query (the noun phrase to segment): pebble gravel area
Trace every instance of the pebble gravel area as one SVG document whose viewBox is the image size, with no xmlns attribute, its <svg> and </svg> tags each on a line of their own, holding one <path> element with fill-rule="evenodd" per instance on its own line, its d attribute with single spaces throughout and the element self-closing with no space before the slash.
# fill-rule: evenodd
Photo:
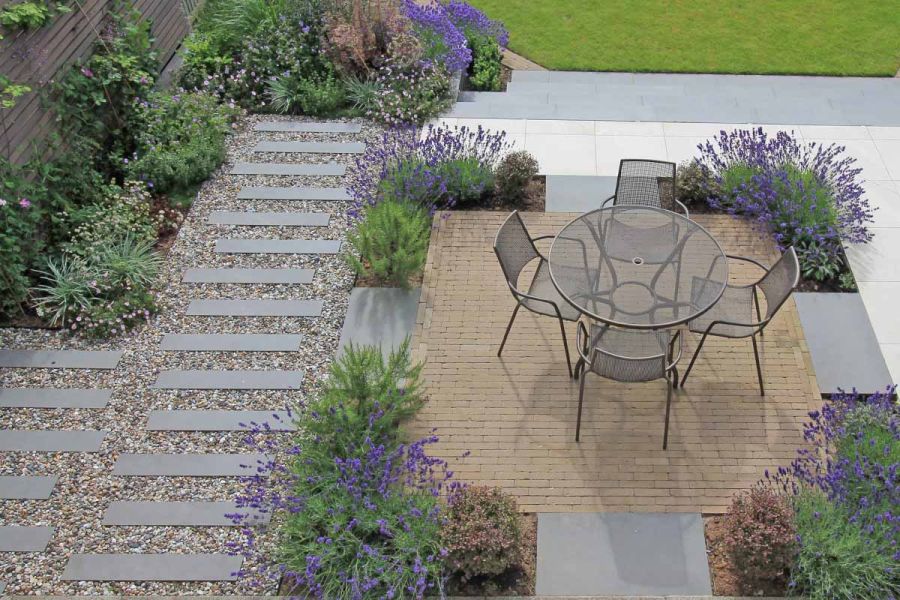
<svg viewBox="0 0 900 600">
<path fill-rule="evenodd" d="M 234 162 L 353 163 L 354 155 L 261 153 L 251 151 L 259 141 L 374 142 L 381 131 L 363 120 L 361 134 L 256 132 L 254 124 L 283 118 L 259 115 L 242 118 L 229 139 L 228 160 L 202 187 L 168 255 L 158 284 L 161 311 L 146 325 L 109 341 L 92 342 L 47 329 L 0 329 L 0 349 L 37 349 L 124 350 L 122 359 L 114 370 L 46 369 L 0 369 L 0 388 L 38 387 L 111 389 L 111 401 L 102 409 L 46 409 L 0 408 L 0 429 L 107 430 L 100 453 L 3 452 L 0 456 L 0 475 L 59 475 L 58 482 L 49 500 L 0 500 L 0 525 L 52 526 L 56 529 L 45 552 L 0 554 L 0 582 L 6 583 L 6 595 L 74 595 L 91 594 L 204 595 L 275 594 L 275 584 L 263 590 L 243 578 L 235 582 L 103 582 L 65 581 L 60 578 L 70 555 L 81 553 L 228 553 L 227 543 L 243 539 L 238 527 L 122 527 L 101 525 L 106 508 L 112 501 L 231 501 L 243 486 L 237 479 L 216 477 L 113 477 L 114 460 L 123 453 L 252 453 L 244 442 L 247 432 L 212 432 L 146 431 L 147 418 L 152 410 L 276 410 L 299 406 L 321 383 L 336 352 L 354 275 L 341 255 L 215 254 L 216 239 L 242 238 L 346 240 L 348 201 L 278 201 L 237 199 L 239 189 L 248 186 L 344 186 L 342 177 L 229 175 Z M 304 379 L 300 390 L 151 390 L 151 385 L 161 371 L 172 369 L 254 369 L 303 371 Z M 159 350 L 160 341 L 166 333 L 271 333 L 304 335 L 299 352 L 176 352 Z M 190 299 L 322 299 L 325 305 L 319 318 L 185 316 Z M 181 283 L 183 270 L 194 267 L 299 268 L 315 270 L 310 285 Z M 329 227 L 292 227 L 211 225 L 207 218 L 212 211 L 257 211 L 329 213 Z M 278 516 L 256 542 L 263 555 L 272 548 Z M 259 570 L 260 564 L 244 563 L 244 570 Z"/>
</svg>

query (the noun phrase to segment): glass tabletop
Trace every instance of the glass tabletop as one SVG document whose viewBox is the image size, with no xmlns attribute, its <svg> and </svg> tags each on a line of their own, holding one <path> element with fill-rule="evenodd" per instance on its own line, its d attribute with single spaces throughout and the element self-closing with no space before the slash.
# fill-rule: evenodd
<svg viewBox="0 0 900 600">
<path fill-rule="evenodd" d="M 727 259 L 720 245 L 706 229 L 681 215 L 659 208 L 639 206 L 613 206 L 592 211 L 578 217 L 563 228 L 553 241 L 548 257 L 551 279 L 562 296 L 583 314 L 611 325 L 642 329 L 660 329 L 685 323 L 709 310 L 721 297 L 728 279 Z"/>
</svg>

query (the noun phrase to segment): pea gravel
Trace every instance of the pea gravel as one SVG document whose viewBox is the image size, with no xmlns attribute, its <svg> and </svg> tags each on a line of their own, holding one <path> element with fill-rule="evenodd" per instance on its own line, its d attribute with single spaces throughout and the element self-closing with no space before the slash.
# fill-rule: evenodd
<svg viewBox="0 0 900 600">
<path fill-rule="evenodd" d="M 282 119 L 271 116 L 243 117 L 229 140 L 228 161 L 203 185 L 167 257 L 158 285 L 161 310 L 148 324 L 110 341 L 92 342 L 46 329 L 0 329 L 0 349 L 119 349 L 125 351 L 117 369 L 109 371 L 62 369 L 0 369 L 0 387 L 67 387 L 112 389 L 111 401 L 104 409 L 0 409 L 0 429 L 108 430 L 100 453 L 2 453 L 0 475 L 60 475 L 50 500 L 0 500 L 0 525 L 47 525 L 57 528 L 45 552 L 4 554 L 0 563 L 0 580 L 10 595 L 140 594 L 153 595 L 209 595 L 276 594 L 275 586 L 260 590 L 245 579 L 234 582 L 65 582 L 60 579 L 68 557 L 75 553 L 226 553 L 227 543 L 242 540 L 238 527 L 113 527 L 101 525 L 105 508 L 113 501 L 233 500 L 242 484 L 229 478 L 148 477 L 112 477 L 112 466 L 119 453 L 217 453 L 252 452 L 243 442 L 245 432 L 149 432 L 144 429 L 150 411 L 173 409 L 275 410 L 299 406 L 321 383 L 335 353 L 355 276 L 340 255 L 218 255 L 213 251 L 217 238 L 346 239 L 348 201 L 279 201 L 236 199 L 242 186 L 343 186 L 343 177 L 230 176 L 234 162 L 353 163 L 353 154 L 254 153 L 251 149 L 263 140 L 348 142 L 376 140 L 380 130 L 366 121 L 360 134 L 253 132 L 255 123 Z M 243 369 L 302 370 L 305 374 L 302 389 L 294 391 L 152 390 L 150 386 L 160 371 L 171 369 Z M 159 343 L 165 333 L 284 333 L 304 335 L 300 352 L 160 352 Z M 204 298 L 323 299 L 323 314 L 315 318 L 185 316 L 189 300 Z M 189 267 L 306 268 L 316 272 L 310 285 L 182 284 L 182 272 Z M 249 211 L 330 213 L 329 227 L 255 227 L 208 224 L 211 211 Z M 279 520 L 277 516 L 256 543 L 264 551 L 271 550 Z M 258 570 L 261 565 L 244 563 L 244 570 Z"/>
</svg>

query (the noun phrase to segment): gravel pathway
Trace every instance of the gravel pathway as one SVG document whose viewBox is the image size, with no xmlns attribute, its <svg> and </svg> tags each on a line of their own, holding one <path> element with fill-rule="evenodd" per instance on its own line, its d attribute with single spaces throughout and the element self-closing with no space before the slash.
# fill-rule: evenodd
<svg viewBox="0 0 900 600">
<path fill-rule="evenodd" d="M 235 479 L 214 477 L 113 477 L 113 463 L 121 453 L 247 453 L 241 432 L 146 431 L 147 418 L 152 410 L 276 410 L 299 404 L 321 382 L 336 350 L 354 276 L 340 255 L 215 254 L 215 240 L 248 238 L 345 240 L 349 202 L 237 200 L 238 189 L 247 186 L 342 186 L 344 178 L 228 175 L 235 162 L 332 163 L 352 164 L 353 154 L 256 153 L 251 150 L 259 141 L 372 141 L 380 131 L 364 122 L 362 134 L 338 134 L 254 132 L 254 123 L 281 119 L 273 116 L 250 116 L 240 122 L 229 142 L 228 161 L 204 184 L 170 252 L 159 285 L 162 310 L 150 324 L 108 342 L 88 342 L 48 330 L 0 329 L 0 349 L 117 349 L 125 352 L 114 370 L 38 369 L 0 369 L 0 387 L 106 388 L 113 391 L 106 408 L 35 409 L 31 408 L 0 408 L 0 429 L 107 430 L 100 453 L 3 452 L 0 456 L 0 475 L 59 475 L 50 499 L 0 500 L 0 525 L 55 526 L 55 531 L 45 551 L 36 553 L 3 553 L 0 557 L 0 580 L 12 595 L 129 594 L 179 595 L 186 594 L 275 594 L 276 589 L 252 589 L 243 582 L 109 582 L 63 581 L 62 572 L 72 554 L 125 553 L 226 554 L 226 543 L 241 538 L 236 527 L 123 527 L 102 525 L 104 512 L 112 501 L 231 501 L 241 486 Z M 286 391 L 258 390 L 154 390 L 149 388 L 161 371 L 176 369 L 252 369 L 304 371 L 302 389 Z M 166 333 L 270 333 L 303 335 L 299 352 L 165 352 L 158 347 Z M 190 299 L 320 299 L 325 303 L 320 317 L 221 317 L 185 316 Z M 191 267 L 298 268 L 315 271 L 310 284 L 237 284 L 181 283 L 182 271 Z M 327 227 L 293 227 L 212 225 L 206 220 L 212 211 L 251 211 L 326 213 L 332 217 Z M 273 526 L 258 538 L 263 548 L 272 547 Z M 245 570 L 259 567 L 244 563 Z"/>
</svg>

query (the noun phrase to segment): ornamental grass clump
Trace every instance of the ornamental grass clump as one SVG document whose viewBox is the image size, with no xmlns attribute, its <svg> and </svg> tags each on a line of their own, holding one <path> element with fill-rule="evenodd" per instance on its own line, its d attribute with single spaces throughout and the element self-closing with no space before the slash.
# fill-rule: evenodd
<svg viewBox="0 0 900 600">
<path fill-rule="evenodd" d="M 806 265 L 805 253 L 813 246 L 829 260 L 839 272 L 844 270 L 842 244 L 866 243 L 873 237 L 867 226 L 872 222 L 872 214 L 859 180 L 861 169 L 854 167 L 855 159 L 844 155 L 845 147 L 834 145 L 826 146 L 816 143 L 803 144 L 782 130 L 771 138 L 759 128 L 751 130 L 722 131 L 718 137 L 699 146 L 701 151 L 700 162 L 712 175 L 709 204 L 733 214 L 747 217 L 773 238 L 781 251 L 792 245 L 798 250 L 803 270 L 814 279 L 817 273 Z"/>
</svg>

